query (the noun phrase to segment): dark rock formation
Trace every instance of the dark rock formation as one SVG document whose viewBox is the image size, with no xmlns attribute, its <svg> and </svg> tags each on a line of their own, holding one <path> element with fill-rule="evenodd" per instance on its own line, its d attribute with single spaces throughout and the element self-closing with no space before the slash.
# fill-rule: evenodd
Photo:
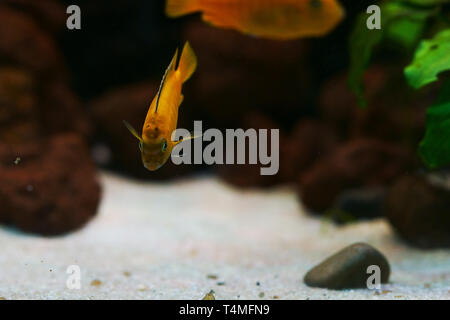
<svg viewBox="0 0 450 320">
<path fill-rule="evenodd" d="M 100 188 L 96 178 L 96 171 L 87 148 L 83 140 L 78 135 L 60 135 L 44 141 L 12 145 L 0 144 L 0 205 L 0 222 L 17 228 L 24 231 L 45 235 L 56 235 L 66 233 L 79 228 L 88 222 L 96 213 L 100 198 Z"/>
<path fill-rule="evenodd" d="M 313 211 L 320 212 L 326 210 L 332 205 L 339 193 L 346 189 L 352 189 L 364 186 L 375 186 L 384 185 L 390 182 L 397 177 L 409 171 L 411 167 L 412 156 L 408 151 L 398 146 L 371 139 L 355 139 L 337 148 L 334 153 L 318 162 L 314 165 L 310 169 L 300 176 L 299 183 L 301 199 L 306 206 Z"/>
<path fill-rule="evenodd" d="M 421 175 L 410 175 L 399 178 L 390 189 L 387 196 L 385 206 L 385 214 L 394 228 L 403 239 L 416 246 L 426 248 L 450 247 L 450 189 L 448 185 L 448 179 L 439 183 L 431 180 L 425 176 Z"/>
</svg>

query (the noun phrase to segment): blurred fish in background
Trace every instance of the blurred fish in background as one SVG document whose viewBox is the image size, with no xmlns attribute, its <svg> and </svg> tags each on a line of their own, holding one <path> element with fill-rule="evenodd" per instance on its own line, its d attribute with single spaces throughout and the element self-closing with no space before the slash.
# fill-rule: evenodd
<svg viewBox="0 0 450 320">
<path fill-rule="evenodd" d="M 203 20 L 217 27 L 232 28 L 249 35 L 257 36 L 272 39 L 286 40 L 310 36 L 322 36 L 331 31 L 344 17 L 344 10 L 337 0 L 274 0 L 268 1 L 252 0 L 166 0 L 166 14 L 170 17 L 174 18 L 188 14 L 201 11 Z"/>
</svg>

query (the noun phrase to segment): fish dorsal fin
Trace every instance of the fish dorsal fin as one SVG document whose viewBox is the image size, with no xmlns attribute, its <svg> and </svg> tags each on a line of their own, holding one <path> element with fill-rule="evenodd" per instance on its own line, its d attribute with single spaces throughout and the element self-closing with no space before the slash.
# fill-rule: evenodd
<svg viewBox="0 0 450 320">
<path fill-rule="evenodd" d="M 164 87 L 165 81 L 168 75 L 171 71 L 175 71 L 176 63 L 177 65 L 178 55 L 178 48 L 177 48 L 174 56 L 166 70 L 164 74 L 158 91 L 155 109 L 155 113 L 157 112 L 159 104 L 159 102 L 163 87 Z"/>
<path fill-rule="evenodd" d="M 126 121 L 124 119 L 123 122 L 126 127 L 134 137 L 135 137 L 140 141 L 142 142 L 143 140 L 139 135 L 136 130 L 132 127 L 133 126 Z"/>
</svg>

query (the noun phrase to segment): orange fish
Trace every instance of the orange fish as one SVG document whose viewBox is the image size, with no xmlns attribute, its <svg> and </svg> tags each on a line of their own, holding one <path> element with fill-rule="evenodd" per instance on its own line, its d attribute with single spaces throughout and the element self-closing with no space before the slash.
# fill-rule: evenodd
<svg viewBox="0 0 450 320">
<path fill-rule="evenodd" d="M 144 167 L 151 171 L 157 170 L 167 161 L 171 154 L 173 147 L 181 141 L 172 141 L 171 137 L 177 126 L 178 116 L 178 109 L 183 100 L 182 89 L 182 85 L 191 77 L 195 70 L 197 65 L 197 59 L 190 45 L 186 42 L 177 65 L 178 51 L 177 50 L 164 75 L 158 92 L 154 98 L 149 108 L 143 127 L 141 137 L 130 124 L 125 121 L 123 122 L 128 129 L 139 141 L 139 148 L 141 152 L 141 156 Z"/>
<path fill-rule="evenodd" d="M 232 28 L 244 33 L 271 39 L 286 40 L 311 36 L 321 36 L 327 34 L 343 19 L 345 12 L 338 0 L 166 0 L 166 15 L 173 18 L 196 12 L 202 12 L 203 20 L 217 27 Z"/>
</svg>

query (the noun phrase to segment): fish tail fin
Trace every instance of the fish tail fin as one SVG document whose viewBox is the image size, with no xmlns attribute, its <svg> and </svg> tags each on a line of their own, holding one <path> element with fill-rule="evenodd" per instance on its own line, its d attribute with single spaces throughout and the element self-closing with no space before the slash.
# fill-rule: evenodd
<svg viewBox="0 0 450 320">
<path fill-rule="evenodd" d="M 166 0 L 166 15 L 169 17 L 174 18 L 198 11 L 199 11 L 199 0 Z"/>
<path fill-rule="evenodd" d="M 182 78 L 182 81 L 185 82 L 190 78 L 195 71 L 197 67 L 197 59 L 195 54 L 192 48 L 189 43 L 190 42 L 186 42 L 181 55 L 178 68 L 177 71 L 179 71 Z"/>
</svg>

